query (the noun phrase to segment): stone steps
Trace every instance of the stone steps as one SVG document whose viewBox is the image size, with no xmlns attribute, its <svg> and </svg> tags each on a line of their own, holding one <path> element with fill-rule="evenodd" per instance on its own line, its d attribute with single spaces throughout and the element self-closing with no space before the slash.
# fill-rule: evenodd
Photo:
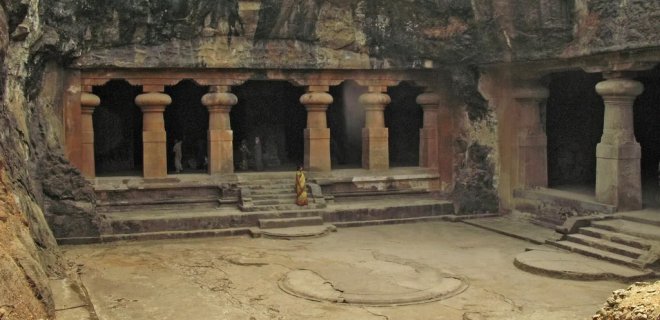
<svg viewBox="0 0 660 320">
<path fill-rule="evenodd" d="M 140 210 L 147 210 L 168 209 L 166 210 L 191 208 L 196 209 L 209 209 L 217 207 L 219 205 L 217 197 L 212 198 L 205 197 L 201 198 L 183 198 L 161 199 L 145 201 L 119 201 L 111 202 L 101 201 L 97 202 L 97 212 L 101 213 L 122 212 Z"/>
<path fill-rule="evenodd" d="M 249 230 L 252 237 L 256 238 L 261 237 L 276 239 L 283 239 L 287 240 L 311 238 L 321 237 L 337 230 L 335 226 L 327 224 L 321 224 L 323 225 L 305 226 L 281 228 L 268 229 L 252 228 Z"/>
<path fill-rule="evenodd" d="M 627 235 L 655 241 L 660 241 L 660 227 L 651 224 L 643 223 L 620 219 L 614 219 L 610 220 L 593 221 L 590 226 Z"/>
<path fill-rule="evenodd" d="M 629 257 L 634 259 L 638 259 L 638 258 L 647 251 L 641 249 L 613 242 L 603 239 L 591 237 L 583 234 L 570 234 L 566 236 L 566 240 L 588 246 L 598 249 L 621 255 Z"/>
<path fill-rule="evenodd" d="M 573 252 L 603 260 L 630 267 L 639 269 L 644 267 L 630 257 L 595 248 L 590 246 L 564 240 L 560 241 L 548 241 L 547 243 L 556 247 Z"/>
<path fill-rule="evenodd" d="M 309 216 L 311 217 L 291 218 L 286 218 L 264 219 L 259 219 L 259 227 L 262 229 L 272 229 L 293 227 L 310 226 L 315 226 L 322 225 L 323 221 L 322 217 L 318 216 Z"/>
<path fill-rule="evenodd" d="M 231 211 L 216 210 L 202 211 L 188 210 L 182 211 L 175 210 L 159 211 L 147 211 L 136 213 L 124 212 L 126 213 L 113 213 L 107 214 L 111 229 L 106 232 L 106 234 L 125 234 L 136 233 L 182 231 L 204 229 L 250 228 L 259 225 L 259 219 L 274 219 L 301 218 L 320 215 L 319 210 L 304 210 L 282 211 L 260 212 L 241 212 L 235 209 Z"/>
<path fill-rule="evenodd" d="M 591 237 L 603 239 L 620 244 L 636 248 L 639 249 L 648 250 L 652 247 L 647 241 L 641 238 L 637 237 L 614 232 L 602 229 L 591 227 L 584 227 L 579 229 L 579 233 Z"/>
<path fill-rule="evenodd" d="M 321 209 L 326 208 L 326 205 L 317 204 L 311 203 L 306 206 L 299 206 L 295 204 L 279 203 L 274 204 L 265 204 L 254 206 L 248 206 L 250 207 L 242 206 L 240 207 L 241 211 L 248 212 L 271 211 L 283 211 L 306 210 L 310 210 Z"/>
<path fill-rule="evenodd" d="M 636 222 L 644 224 L 656 226 L 660 227 L 660 213 L 656 212 L 651 213 L 640 211 L 633 212 L 627 212 L 616 215 L 621 219 L 629 221 Z"/>
</svg>

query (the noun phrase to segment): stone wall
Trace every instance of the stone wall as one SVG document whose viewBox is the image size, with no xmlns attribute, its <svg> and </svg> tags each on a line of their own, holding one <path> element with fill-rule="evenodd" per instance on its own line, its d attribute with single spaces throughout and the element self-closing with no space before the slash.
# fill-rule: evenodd
<svg viewBox="0 0 660 320">
<path fill-rule="evenodd" d="M 57 221 L 52 214 L 57 211 L 82 217 L 86 225 L 71 225 L 66 228 L 80 228 L 93 233 L 100 223 L 93 215 L 94 196 L 90 187 L 77 170 L 69 165 L 62 152 L 63 141 L 60 103 L 61 95 L 62 64 L 68 55 L 59 49 L 65 47 L 65 41 L 51 29 L 42 25 L 39 16 L 43 4 L 36 0 L 24 1 L 0 1 L 0 57 L 4 66 L 1 76 L 0 96 L 2 103 L 0 107 L 0 155 L 0 246 L 0 319 L 34 319 L 45 318 L 53 314 L 53 302 L 48 283 L 48 277 L 59 277 L 64 275 L 64 267 L 52 232 L 45 220 Z"/>
</svg>

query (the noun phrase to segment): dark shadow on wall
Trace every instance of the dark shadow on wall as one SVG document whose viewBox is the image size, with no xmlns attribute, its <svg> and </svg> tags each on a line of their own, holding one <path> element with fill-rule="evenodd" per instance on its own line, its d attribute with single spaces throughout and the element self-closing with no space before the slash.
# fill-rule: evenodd
<svg viewBox="0 0 660 320">
<path fill-rule="evenodd" d="M 385 108 L 385 124 L 389 131 L 389 159 L 391 167 L 419 166 L 419 145 L 420 129 L 423 124 L 423 110 L 416 102 L 416 97 L 425 91 L 422 88 L 413 86 L 406 82 L 404 82 L 395 87 L 391 87 L 387 90 L 392 102 Z"/>
<path fill-rule="evenodd" d="M 95 86 L 92 92 L 100 97 L 101 103 L 95 110 L 93 114 L 95 162 L 97 176 L 110 175 L 139 175 L 142 170 L 142 113 L 139 107 L 134 102 L 136 96 L 143 92 L 140 86 L 131 86 L 128 82 L 121 80 L 113 80 L 102 86 Z"/>
<path fill-rule="evenodd" d="M 233 89 L 233 93 L 238 97 L 238 104 L 232 108 L 230 119 L 234 137 L 233 141 L 235 168 L 240 171 L 243 154 L 241 147 L 244 140 L 247 148 L 248 170 L 258 169 L 255 162 L 256 150 L 255 138 L 260 137 L 262 159 L 265 170 L 276 170 L 281 169 L 294 170 L 297 165 L 303 163 L 304 155 L 304 130 L 306 126 L 307 113 L 305 107 L 298 101 L 305 92 L 303 87 L 295 87 L 286 81 L 247 81 L 246 83 Z"/>
<path fill-rule="evenodd" d="M 166 87 L 164 92 L 172 97 L 172 104 L 167 107 L 164 115 L 165 127 L 167 134 L 167 155 L 168 171 L 175 171 L 173 148 L 176 140 L 182 140 L 182 162 L 184 173 L 203 172 L 206 170 L 207 144 L 209 117 L 207 109 L 201 102 L 202 96 L 210 91 L 208 86 L 203 86 L 197 85 L 193 80 L 183 80 L 176 85 Z"/>
<path fill-rule="evenodd" d="M 595 90 L 595 85 L 603 78 L 598 74 L 588 74 L 584 72 L 574 71 L 552 74 L 549 87 L 550 93 L 546 107 L 546 129 L 548 140 L 548 175 L 550 187 L 573 186 L 582 186 L 595 187 L 596 169 L 596 146 L 600 141 L 602 135 L 604 116 L 604 107 L 602 99 Z"/>
<path fill-rule="evenodd" d="M 362 142 L 361 133 L 364 126 L 364 110 L 358 101 L 360 95 L 366 92 L 366 88 L 360 86 L 353 81 L 345 81 L 341 85 L 330 88 L 330 93 L 333 97 L 333 104 L 330 105 L 327 112 L 328 125 L 331 131 L 331 153 L 332 165 L 334 169 L 341 168 L 360 168 L 362 164 Z"/>
<path fill-rule="evenodd" d="M 660 207 L 660 185 L 659 177 L 660 151 L 660 66 L 652 70 L 644 73 L 637 79 L 643 83 L 644 87 L 644 91 L 636 100 L 634 106 L 634 117 L 635 135 L 642 148 L 641 171 L 642 177 L 643 201 L 645 206 Z"/>
<path fill-rule="evenodd" d="M 271 39 L 292 39 L 304 41 L 314 41 L 318 40 L 316 34 L 316 25 L 319 15 L 320 9 L 325 0 L 262 0 L 259 15 L 259 19 L 255 35 L 255 41 Z"/>
</svg>

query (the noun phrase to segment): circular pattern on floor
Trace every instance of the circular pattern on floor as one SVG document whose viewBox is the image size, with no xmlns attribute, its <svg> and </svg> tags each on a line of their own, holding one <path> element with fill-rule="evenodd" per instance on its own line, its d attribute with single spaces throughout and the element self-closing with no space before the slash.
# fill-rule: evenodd
<svg viewBox="0 0 660 320">
<path fill-rule="evenodd" d="M 468 287 L 467 283 L 459 277 L 445 274 L 431 268 L 415 264 L 403 263 L 399 261 L 365 261 L 355 265 L 349 265 L 340 266 L 336 264 L 319 270 L 299 269 L 288 272 L 279 281 L 279 287 L 284 291 L 292 295 L 310 300 L 360 305 L 379 306 L 391 306 L 413 304 L 429 302 L 445 299 L 461 293 Z"/>
</svg>

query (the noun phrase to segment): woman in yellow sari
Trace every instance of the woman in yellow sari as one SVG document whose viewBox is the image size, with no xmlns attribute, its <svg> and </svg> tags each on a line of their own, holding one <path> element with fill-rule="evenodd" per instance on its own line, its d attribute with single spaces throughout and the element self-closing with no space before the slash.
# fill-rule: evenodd
<svg viewBox="0 0 660 320">
<path fill-rule="evenodd" d="M 296 191 L 296 204 L 300 206 L 304 206 L 308 205 L 307 193 L 306 188 L 306 181 L 305 176 L 303 172 L 303 165 L 299 165 L 296 174 L 296 183 L 295 187 Z"/>
</svg>

